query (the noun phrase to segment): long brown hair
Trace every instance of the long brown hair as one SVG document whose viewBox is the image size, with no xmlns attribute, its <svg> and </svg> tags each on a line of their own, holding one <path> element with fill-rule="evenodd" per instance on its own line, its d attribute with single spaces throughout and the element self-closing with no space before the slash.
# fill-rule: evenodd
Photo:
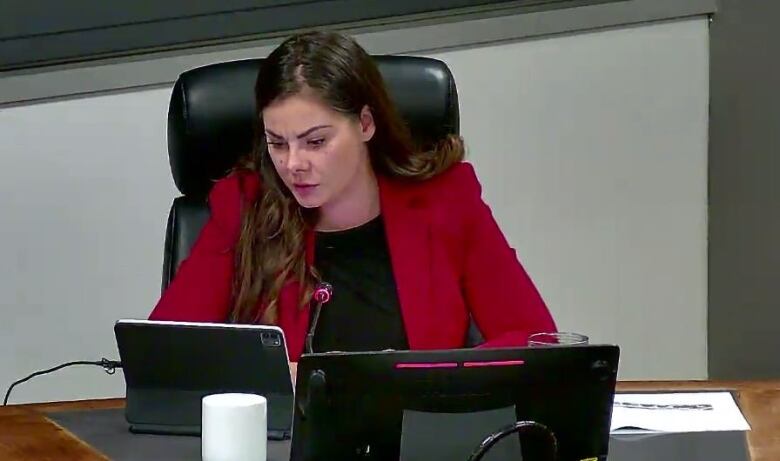
<svg viewBox="0 0 780 461">
<path fill-rule="evenodd" d="M 333 32 L 309 32 L 289 37 L 263 61 L 255 88 L 258 121 L 253 152 L 238 166 L 261 175 L 262 191 L 254 202 L 245 204 L 240 235 L 236 250 L 234 289 L 234 304 L 230 316 L 233 322 L 275 324 L 277 320 L 278 298 L 282 288 L 288 281 L 297 281 L 301 286 L 299 302 L 302 307 L 309 302 L 318 277 L 315 269 L 305 262 L 305 233 L 316 224 L 317 213 L 299 206 L 278 175 L 268 153 L 261 117 L 263 109 L 275 101 L 300 93 L 304 89 L 311 90 L 334 110 L 351 117 L 358 117 L 363 107 L 369 106 L 377 130 L 368 145 L 371 164 L 377 174 L 412 180 L 423 180 L 433 177 L 463 159 L 464 149 L 461 137 L 452 135 L 431 146 L 415 146 L 409 131 L 390 99 L 377 66 L 369 55 L 350 37 Z"/>
</svg>

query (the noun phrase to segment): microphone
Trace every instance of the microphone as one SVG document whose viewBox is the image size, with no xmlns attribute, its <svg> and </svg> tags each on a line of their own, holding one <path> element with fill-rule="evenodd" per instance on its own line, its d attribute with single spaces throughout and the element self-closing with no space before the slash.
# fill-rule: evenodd
<svg viewBox="0 0 780 461">
<path fill-rule="evenodd" d="M 313 353 L 313 338 L 315 333 L 321 310 L 323 305 L 330 301 L 333 293 L 333 289 L 332 285 L 326 282 L 321 282 L 316 285 L 313 295 L 313 298 L 316 303 L 313 313 L 313 316 L 309 330 L 306 336 L 305 345 L 305 351 L 308 353 Z"/>
</svg>

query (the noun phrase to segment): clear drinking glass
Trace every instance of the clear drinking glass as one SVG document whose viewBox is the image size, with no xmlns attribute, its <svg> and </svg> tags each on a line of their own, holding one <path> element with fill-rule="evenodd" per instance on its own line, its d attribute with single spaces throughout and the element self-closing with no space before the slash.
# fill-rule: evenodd
<svg viewBox="0 0 780 461">
<path fill-rule="evenodd" d="M 554 333 L 536 333 L 529 336 L 528 341 L 528 346 L 532 347 L 555 346 L 587 345 L 590 339 L 585 335 L 572 332 L 556 332 Z"/>
</svg>

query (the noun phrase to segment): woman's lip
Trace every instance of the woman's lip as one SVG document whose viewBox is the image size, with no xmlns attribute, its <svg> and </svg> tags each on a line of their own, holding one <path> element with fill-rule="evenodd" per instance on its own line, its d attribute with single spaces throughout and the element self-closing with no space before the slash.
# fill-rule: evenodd
<svg viewBox="0 0 780 461">
<path fill-rule="evenodd" d="M 298 196 L 303 197 L 308 196 L 314 193 L 317 186 L 316 184 L 294 184 L 293 188 L 295 192 Z"/>
</svg>

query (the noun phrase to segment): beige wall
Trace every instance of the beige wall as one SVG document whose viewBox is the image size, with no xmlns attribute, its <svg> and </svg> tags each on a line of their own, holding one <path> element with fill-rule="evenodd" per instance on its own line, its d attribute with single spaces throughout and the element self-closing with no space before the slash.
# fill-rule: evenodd
<svg viewBox="0 0 780 461">
<path fill-rule="evenodd" d="M 488 200 L 507 235 L 546 298 L 561 328 L 588 333 L 596 342 L 617 342 L 623 346 L 622 378 L 700 378 L 706 376 L 706 226 L 707 26 L 705 18 L 572 35 L 451 50 L 434 54 L 452 66 L 461 94 L 462 128 Z M 117 358 L 111 326 L 118 317 L 145 317 L 158 295 L 166 214 L 175 190 L 170 179 L 165 148 L 165 121 L 169 87 L 0 109 L 0 352 L 0 387 L 27 373 L 69 360 Z M 108 378 L 98 369 L 79 368 L 39 378 L 15 390 L 14 402 L 123 395 L 122 374 Z M 370 45 L 392 52 L 392 43 Z"/>
</svg>

